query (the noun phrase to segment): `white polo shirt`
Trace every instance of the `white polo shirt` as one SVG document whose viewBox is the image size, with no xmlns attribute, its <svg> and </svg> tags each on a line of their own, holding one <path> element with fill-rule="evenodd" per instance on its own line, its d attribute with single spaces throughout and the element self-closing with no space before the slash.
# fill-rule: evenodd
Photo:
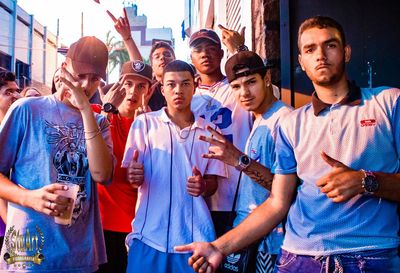
<svg viewBox="0 0 400 273">
<path fill-rule="evenodd" d="M 204 159 L 201 155 L 208 152 L 209 143 L 201 141 L 197 138 L 201 135 L 211 136 L 209 132 L 205 129 L 207 125 L 215 126 L 205 122 L 201 117 L 196 117 L 192 126 L 185 128 L 179 132 L 177 126 L 170 120 L 164 109 L 140 115 L 133 123 L 129 133 L 122 165 L 126 168 L 131 161 L 135 148 L 139 153 L 138 162 L 144 163 L 145 181 L 139 189 L 136 216 L 132 224 L 133 231 L 127 236 L 126 245 L 130 246 L 133 239 L 136 238 L 153 248 L 163 252 L 175 253 L 173 249 L 176 245 L 186 244 L 196 241 L 211 241 L 215 239 L 215 233 L 209 210 L 203 197 L 193 197 L 188 194 L 186 187 L 188 177 L 193 175 L 192 170 L 194 165 L 203 174 L 211 174 L 226 177 L 226 165 L 218 160 Z"/>
<path fill-rule="evenodd" d="M 239 150 L 244 151 L 246 142 L 251 130 L 252 124 L 252 118 L 251 113 L 243 109 L 236 100 L 234 95 L 226 78 L 225 78 L 211 86 L 201 85 L 198 86 L 192 100 L 191 107 L 194 114 L 202 117 L 208 122 L 210 122 L 218 126 L 224 136 L 234 144 Z M 208 200 L 209 206 L 212 211 L 229 211 L 232 209 L 233 201 L 239 176 L 239 172 L 232 166 L 227 166 L 228 170 L 228 178 L 223 178 L 219 179 L 217 192 Z"/>
<path fill-rule="evenodd" d="M 313 102 L 292 112 L 282 121 L 280 131 L 277 136 L 276 151 L 277 158 L 272 171 L 279 174 L 297 173 L 301 181 L 296 198 L 289 211 L 286 227 L 286 234 L 282 248 L 292 253 L 306 255 L 327 255 L 377 249 L 397 248 L 400 242 L 397 233 L 399 229 L 399 222 L 396 203 L 372 196 L 358 195 L 346 202 L 335 203 L 324 194 L 315 184 L 318 179 L 331 172 L 331 168 L 320 156 L 321 150 L 355 170 L 366 170 L 389 173 L 399 173 L 400 159 L 400 90 L 386 87 L 367 89 L 351 86 L 349 96 L 340 103 L 331 105 L 324 104 L 314 95 Z"/>
</svg>

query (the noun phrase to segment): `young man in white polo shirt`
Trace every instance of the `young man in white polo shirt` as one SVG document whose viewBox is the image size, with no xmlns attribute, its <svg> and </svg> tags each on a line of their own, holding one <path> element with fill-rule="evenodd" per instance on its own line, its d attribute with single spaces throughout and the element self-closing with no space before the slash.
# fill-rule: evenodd
<svg viewBox="0 0 400 273">
<path fill-rule="evenodd" d="M 210 214 L 204 196 L 212 195 L 217 187 L 217 176 L 226 176 L 226 168 L 222 162 L 211 159 L 205 159 L 200 156 L 208 151 L 209 144 L 198 140 L 199 136 L 204 134 L 211 135 L 206 131 L 206 126 L 214 126 L 191 112 L 190 105 L 195 86 L 194 79 L 194 72 L 190 65 L 182 61 L 177 60 L 170 63 L 165 67 L 162 80 L 163 84 L 162 90 L 167 102 L 167 106 L 158 111 L 142 114 L 137 117 L 132 125 L 129 133 L 122 166 L 128 167 L 128 181 L 139 186 L 139 193 L 136 217 L 132 224 L 133 231 L 128 235 L 126 242 L 129 248 L 127 272 L 159 273 L 168 272 L 192 272 L 191 268 L 187 263 L 190 254 L 182 254 L 174 251 L 174 246 L 196 240 L 213 240 L 215 234 Z"/>
<path fill-rule="evenodd" d="M 270 198 L 259 207 L 237 228 L 212 243 L 197 243 L 177 249 L 195 252 L 188 262 L 197 270 L 209 268 L 212 272 L 220 262 L 223 256 L 243 247 L 272 230 L 288 212 L 285 237 L 280 257 L 277 262 L 275 272 L 299 272 L 305 268 L 309 273 L 320 272 L 382 272 L 397 273 L 400 267 L 397 249 L 400 241 L 398 235 L 399 222 L 396 209 L 400 198 L 399 156 L 400 152 L 400 127 L 398 123 L 400 116 L 400 90 L 393 88 L 359 88 L 349 83 L 345 73 L 345 63 L 350 60 L 351 50 L 346 43 L 343 30 L 339 23 L 328 17 L 317 16 L 306 20 L 300 27 L 298 44 L 300 52 L 299 63 L 312 81 L 315 89 L 311 103 L 292 112 L 282 121 L 276 144 L 276 160 L 271 171 L 275 173 Z M 300 185 L 296 186 L 296 173 L 301 180 Z M 296 197 L 292 204 L 295 191 Z"/>
</svg>

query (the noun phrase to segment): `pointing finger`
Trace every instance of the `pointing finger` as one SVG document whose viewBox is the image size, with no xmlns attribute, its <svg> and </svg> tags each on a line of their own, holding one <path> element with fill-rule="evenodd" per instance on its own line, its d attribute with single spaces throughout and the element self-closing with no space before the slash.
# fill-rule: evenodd
<svg viewBox="0 0 400 273">
<path fill-rule="evenodd" d="M 118 21 L 116 17 L 108 10 L 106 10 L 106 11 L 109 16 L 113 21 L 115 23 Z"/>
</svg>

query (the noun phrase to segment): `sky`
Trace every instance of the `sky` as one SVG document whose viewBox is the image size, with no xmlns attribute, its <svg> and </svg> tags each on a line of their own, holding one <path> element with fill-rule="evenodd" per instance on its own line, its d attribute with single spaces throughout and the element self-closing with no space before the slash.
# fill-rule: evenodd
<svg viewBox="0 0 400 273">
<path fill-rule="evenodd" d="M 178 59 L 186 60 L 188 52 L 187 47 L 187 41 L 183 41 L 181 35 L 181 24 L 184 18 L 184 0 L 139 0 L 133 1 L 111 0 L 100 0 L 101 4 L 97 4 L 94 0 L 18 0 L 17 4 L 30 14 L 33 14 L 35 19 L 41 24 L 47 27 L 53 34 L 57 34 L 57 19 L 60 20 L 59 34 L 61 43 L 68 46 L 81 37 L 81 15 L 83 11 L 84 23 L 84 36 L 95 36 L 104 41 L 107 33 L 111 29 L 116 37 L 120 36 L 115 32 L 113 22 L 105 12 L 108 8 L 117 18 L 122 15 L 124 4 L 127 6 L 134 2 L 138 7 L 138 15 L 146 15 L 148 27 L 153 28 L 168 27 L 172 28 L 175 41 L 175 45 L 176 55 Z"/>
</svg>

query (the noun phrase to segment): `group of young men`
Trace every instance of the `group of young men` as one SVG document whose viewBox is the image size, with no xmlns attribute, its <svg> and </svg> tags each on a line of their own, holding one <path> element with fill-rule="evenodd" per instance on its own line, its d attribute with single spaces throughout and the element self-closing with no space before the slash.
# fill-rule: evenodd
<svg viewBox="0 0 400 273">
<path fill-rule="evenodd" d="M 400 151 L 400 116 L 399 88 L 360 88 L 348 83 L 344 64 L 350 60 L 351 48 L 347 45 L 342 27 L 332 18 L 317 16 L 304 21 L 299 30 L 299 62 L 315 87 L 311 103 L 295 110 L 276 99 L 270 77 L 262 60 L 257 54 L 229 44 L 235 51 L 225 64 L 225 77 L 220 69 L 223 52 L 220 38 L 213 30 L 202 29 L 192 34 L 190 41 L 192 66 L 176 59 L 172 48 L 161 43 L 150 53 L 153 69 L 138 57 L 131 35 L 127 35 L 125 18 L 113 19 L 130 50 L 131 61 L 124 64 L 119 81 L 102 97 L 103 106 L 93 106 L 88 102 L 105 76 L 108 52 L 104 44 L 94 37 L 85 37 L 72 44 L 60 71 L 56 93 L 50 96 L 18 100 L 11 106 L 0 126 L 0 197 L 8 201 L 6 234 L 1 253 L 0 272 L 93 272 L 109 258 L 108 267 L 99 267 L 102 272 L 145 272 L 215 272 L 224 257 L 259 240 L 258 252 L 276 261 L 275 272 L 399 272 L 400 262 L 397 254 L 399 222 L 396 210 L 400 195 L 399 155 Z M 237 183 L 241 179 L 235 224 L 236 228 L 223 235 L 218 228 L 221 212 L 231 211 Z M 73 203 L 58 192 L 67 189 L 63 182 L 72 182 L 80 186 L 77 202 Z M 53 218 L 74 205 L 72 223 L 66 226 L 54 223 Z M 240 34 L 224 29 L 224 40 Z M 128 254 L 124 249 L 125 236 Z"/>
</svg>

